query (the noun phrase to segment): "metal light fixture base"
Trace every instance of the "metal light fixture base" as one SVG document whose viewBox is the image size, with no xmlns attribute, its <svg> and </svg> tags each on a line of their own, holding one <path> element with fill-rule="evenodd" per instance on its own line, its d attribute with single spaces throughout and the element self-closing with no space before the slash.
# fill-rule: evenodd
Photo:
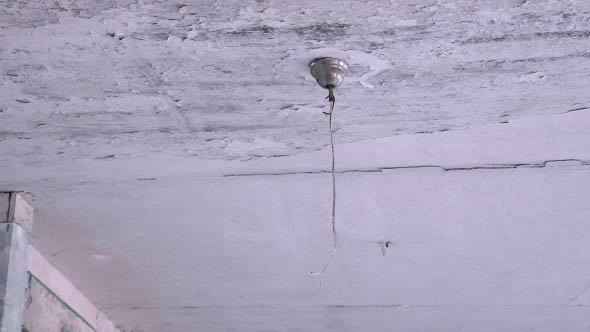
<svg viewBox="0 0 590 332">
<path fill-rule="evenodd" d="M 342 82 L 348 70 L 348 64 L 344 61 L 340 59 L 331 57 L 322 57 L 313 59 L 310 63 L 310 68 L 311 74 L 322 88 L 327 89 L 332 89 L 339 86 Z"/>
</svg>

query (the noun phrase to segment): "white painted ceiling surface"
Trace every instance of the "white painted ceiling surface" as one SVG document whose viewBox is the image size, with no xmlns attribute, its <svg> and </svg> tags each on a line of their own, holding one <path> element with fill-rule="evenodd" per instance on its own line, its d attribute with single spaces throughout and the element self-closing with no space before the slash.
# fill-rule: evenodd
<svg viewBox="0 0 590 332">
<path fill-rule="evenodd" d="M 36 197 L 35 244 L 125 331 L 545 331 L 588 331 L 590 327 L 590 223 L 590 94 L 590 3 L 583 1 L 528 1 L 254 2 L 144 2 L 105 1 L 9 2 L 0 4 L 0 187 L 32 191 Z M 331 252 L 329 157 L 325 94 L 309 76 L 306 64 L 313 56 L 338 55 L 351 63 L 351 73 L 339 90 L 335 116 L 338 195 L 338 252 L 320 281 L 309 273 L 320 269 Z M 383 255 L 379 242 L 392 242 Z"/>
</svg>

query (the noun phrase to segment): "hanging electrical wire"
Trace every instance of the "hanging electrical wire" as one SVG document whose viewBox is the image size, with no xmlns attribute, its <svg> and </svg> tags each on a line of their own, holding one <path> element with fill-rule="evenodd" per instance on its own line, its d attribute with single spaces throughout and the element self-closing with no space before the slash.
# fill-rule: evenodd
<svg viewBox="0 0 590 332">
<path fill-rule="evenodd" d="M 335 98 L 333 92 L 333 86 L 328 86 L 329 94 L 327 98 L 330 103 L 330 109 L 329 113 L 325 113 L 329 118 L 329 130 L 331 153 L 331 168 L 332 186 L 331 219 L 333 238 L 333 246 L 331 255 L 322 268 L 322 269 L 316 272 L 312 272 L 312 275 L 319 276 L 320 278 L 320 290 L 322 287 L 322 280 L 323 274 L 326 270 L 329 265 L 332 261 L 336 253 L 337 249 L 338 239 L 336 229 L 336 188 L 335 165 L 335 153 L 333 135 L 333 120 L 332 122 L 334 108 L 335 104 Z"/>
<path fill-rule="evenodd" d="M 329 116 L 329 128 L 331 155 L 332 198 L 331 207 L 331 217 L 333 240 L 332 252 L 329 258 L 318 272 L 312 272 L 312 275 L 320 277 L 320 290 L 322 287 L 323 275 L 334 258 L 337 250 L 338 242 L 338 238 L 336 228 L 336 187 L 335 164 L 335 154 L 333 134 L 333 117 L 335 102 L 334 89 L 341 84 L 348 69 L 348 64 L 344 61 L 340 59 L 331 57 L 322 57 L 313 59 L 310 63 L 310 72 L 317 82 L 322 88 L 328 89 L 329 93 L 327 98 L 330 104 L 330 109 L 329 113 L 324 113 Z"/>
</svg>

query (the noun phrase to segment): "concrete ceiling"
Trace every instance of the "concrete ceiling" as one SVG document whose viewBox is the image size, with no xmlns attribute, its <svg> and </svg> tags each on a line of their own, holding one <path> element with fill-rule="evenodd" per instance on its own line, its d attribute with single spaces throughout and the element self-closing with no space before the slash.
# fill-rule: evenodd
<svg viewBox="0 0 590 332">
<path fill-rule="evenodd" d="M 590 144 L 590 3 L 586 1 L 275 1 L 69 1 L 16 1 L 0 3 L 0 186 L 4 189 L 25 189 L 36 195 L 38 215 L 34 235 L 36 245 L 126 331 L 429 331 L 555 331 L 587 331 L 590 326 L 589 258 Z M 307 64 L 314 56 L 339 56 L 351 63 L 351 72 L 338 92 L 335 119 L 338 178 L 338 251 L 319 288 L 319 279 L 309 274 L 321 267 L 331 252 L 329 160 L 325 94 L 309 77 Z"/>
</svg>

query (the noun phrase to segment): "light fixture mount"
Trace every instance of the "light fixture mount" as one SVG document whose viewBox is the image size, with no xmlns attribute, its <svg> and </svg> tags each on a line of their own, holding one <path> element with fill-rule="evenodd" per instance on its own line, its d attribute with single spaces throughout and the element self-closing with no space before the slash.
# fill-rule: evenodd
<svg viewBox="0 0 590 332">
<path fill-rule="evenodd" d="M 311 74 L 322 88 L 327 89 L 332 89 L 339 86 L 342 82 L 346 73 L 348 72 L 348 64 L 344 61 L 340 59 L 332 57 L 320 57 L 314 59 L 309 63 Z"/>
</svg>

